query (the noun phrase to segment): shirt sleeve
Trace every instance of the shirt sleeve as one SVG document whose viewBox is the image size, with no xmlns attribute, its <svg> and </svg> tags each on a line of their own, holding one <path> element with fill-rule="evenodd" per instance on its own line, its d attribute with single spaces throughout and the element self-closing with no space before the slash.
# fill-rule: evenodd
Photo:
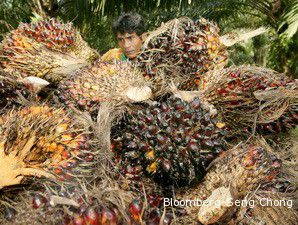
<svg viewBox="0 0 298 225">
<path fill-rule="evenodd" d="M 101 58 L 102 61 L 110 61 L 114 60 L 121 61 L 122 59 L 123 54 L 121 50 L 122 49 L 116 48 L 114 49 L 112 49 L 105 53 Z"/>
</svg>

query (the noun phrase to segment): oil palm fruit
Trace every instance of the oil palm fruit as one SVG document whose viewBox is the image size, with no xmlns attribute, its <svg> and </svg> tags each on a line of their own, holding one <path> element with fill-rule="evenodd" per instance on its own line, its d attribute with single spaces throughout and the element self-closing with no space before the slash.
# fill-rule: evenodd
<svg viewBox="0 0 298 225">
<path fill-rule="evenodd" d="M 7 39 L 3 40 L 0 49 L 1 66 L 8 74 L 11 78 L 16 79 L 21 79 L 26 77 L 33 76 L 39 77 L 55 84 L 57 83 L 66 77 L 73 71 L 83 66 L 88 65 L 86 61 L 77 57 L 57 51 L 50 50 L 42 44 L 23 36 L 19 37 L 14 35 L 12 35 L 11 39 Z"/>
<path fill-rule="evenodd" d="M 275 178 L 280 170 L 280 160 L 268 153 L 264 148 L 257 144 L 244 144 L 240 143 L 232 149 L 225 152 L 216 159 L 210 169 L 201 183 L 197 186 L 189 189 L 182 190 L 175 196 L 179 199 L 193 199 L 201 201 L 214 199 L 214 196 L 217 194 L 217 199 L 222 199 L 218 197 L 219 195 L 225 199 L 231 196 L 229 201 L 241 200 L 253 190 L 263 183 L 267 182 Z M 194 205 L 187 207 L 188 217 L 191 217 L 193 220 L 202 222 L 204 224 L 214 223 L 219 221 L 227 215 L 233 211 L 231 205 L 219 207 L 210 201 L 209 208 L 204 210 L 199 206 L 194 206 Z M 207 213 L 204 217 L 202 212 L 208 212 L 208 221 L 206 221 Z M 221 196 L 220 193 L 226 193 Z M 225 201 L 221 201 L 221 205 Z"/>
<path fill-rule="evenodd" d="M 6 195 L 0 193 L 0 223 L 6 223 L 8 219 L 3 216 L 7 208 L 5 202 L 10 202 L 9 206 L 14 208 L 15 212 L 10 219 L 13 224 L 24 224 L 30 221 L 37 221 L 44 224 L 50 223 L 57 224 L 63 224 L 74 225 L 81 224 L 88 225 L 92 224 L 101 225 L 106 225 L 127 224 L 128 217 L 127 212 L 128 207 L 132 199 L 138 195 L 130 191 L 123 190 L 113 177 L 109 167 L 103 165 L 105 160 L 98 156 L 97 161 L 92 162 L 93 168 L 97 168 L 91 172 L 88 168 L 88 160 L 83 159 L 84 167 L 79 168 L 82 176 L 77 179 L 51 182 L 50 180 L 35 180 L 43 182 L 35 182 L 29 186 L 22 187 L 23 191 L 11 194 L 14 189 L 7 189 Z M 92 179 L 87 179 L 86 173 L 92 176 Z"/>
<path fill-rule="evenodd" d="M 81 196 L 80 200 L 74 202 L 79 202 L 81 203 L 76 206 L 78 207 L 70 209 L 73 211 L 71 215 L 64 216 L 64 220 L 62 222 L 61 219 L 57 221 L 63 224 L 70 225 L 79 225 L 77 224 L 86 225 L 115 225 L 123 223 L 123 219 L 119 212 L 119 211 L 116 206 L 112 205 L 105 205 L 104 203 L 96 201 L 96 199 L 91 200 L 87 201 L 84 199 L 85 202 L 83 202 L 83 198 Z"/>
<path fill-rule="evenodd" d="M 0 51 L 1 67 L 15 79 L 31 76 L 36 76 L 47 80 L 53 83 L 57 83 L 74 71 L 81 67 L 89 64 L 97 55 L 82 39 L 78 32 L 73 28 L 71 24 L 64 24 L 54 19 L 28 24 L 22 24 L 16 29 L 8 33 L 0 45 Z"/>
<path fill-rule="evenodd" d="M 88 166 L 92 164 L 94 155 L 90 148 L 90 144 L 88 132 L 63 109 L 56 109 L 44 105 L 27 107 L 18 110 L 12 110 L 1 116 L 0 121 L 0 135 L 1 139 L 0 146 L 0 188 L 20 184 L 28 177 L 44 177 L 59 180 L 70 180 L 75 177 L 79 177 L 88 172 Z"/>
<path fill-rule="evenodd" d="M 119 162 L 115 164 L 113 169 L 116 176 L 115 178 L 120 185 L 121 185 L 121 189 L 129 191 L 133 191 L 138 194 L 142 196 L 145 195 L 158 195 L 162 196 L 162 191 L 161 187 L 150 179 L 145 176 L 143 171 L 142 166 L 133 164 L 128 161 L 119 161 Z"/>
<path fill-rule="evenodd" d="M 211 117 L 208 110 L 203 109 L 200 99 L 196 98 L 190 103 L 175 97 L 171 97 L 166 102 L 156 103 L 145 109 L 136 112 L 131 115 L 129 120 L 126 124 L 126 128 L 119 137 L 115 137 L 113 142 L 115 149 L 121 156 L 124 160 L 128 160 L 134 166 L 141 165 L 145 173 L 156 180 L 157 182 L 165 185 L 170 184 L 186 185 L 194 181 L 202 179 L 205 173 L 205 169 L 208 165 L 218 154 L 224 150 L 224 124 L 219 122 L 216 117 Z"/>
<path fill-rule="evenodd" d="M 116 176 L 115 179 L 121 188 L 122 190 L 129 191 L 133 192 L 135 195 L 134 199 L 130 202 L 126 209 L 127 214 L 129 219 L 129 224 L 143 224 L 141 223 L 150 224 L 160 224 L 162 220 L 164 222 L 161 224 L 170 224 L 173 218 L 172 209 L 167 209 L 165 216 L 163 217 L 164 208 L 162 203 L 165 196 L 170 197 L 172 192 L 166 190 L 151 179 L 145 176 L 143 171 L 142 166 L 134 164 L 128 160 L 124 161 L 121 159 L 117 158 L 112 161 L 116 163 L 113 166 L 113 170 Z M 113 146 L 113 150 L 115 150 L 116 146 Z"/>
<path fill-rule="evenodd" d="M 227 51 L 220 41 L 219 30 L 218 26 L 214 23 L 202 18 L 197 21 L 194 21 L 187 17 L 180 17 L 182 18 L 172 20 L 164 24 L 160 27 L 149 34 L 143 45 L 143 52 L 138 56 L 137 60 L 142 71 L 144 71 L 144 76 L 151 78 L 161 75 L 160 72 L 166 72 L 166 77 L 170 78 L 174 71 L 179 71 L 184 78 L 184 80 L 190 80 L 190 82 L 183 85 L 185 89 L 193 89 L 196 85 L 196 79 L 200 79 L 203 73 L 215 68 L 221 68 L 226 64 L 227 58 Z"/>
<path fill-rule="evenodd" d="M 79 183 L 74 186 L 65 185 L 58 187 L 51 185 L 49 189 L 27 190 L 15 194 L 16 198 L 10 198 L 10 204 L 15 210 L 13 211 L 5 205 L 0 205 L 0 220 L 1 224 L 11 223 L 16 224 L 24 224 L 30 221 L 39 221 L 35 224 L 48 224 L 50 223 L 55 224 L 76 225 L 80 224 L 84 225 L 88 225 L 92 224 L 97 225 L 110 225 L 123 224 L 124 219 L 115 205 L 107 201 L 101 201 L 89 195 L 91 190 L 82 189 Z M 8 218 L 6 215 L 6 211 L 10 212 Z M 8 194 L 3 202 L 8 199 Z M 83 183 L 86 185 L 89 187 L 87 183 Z M 80 183 L 84 182 L 82 179 Z M 130 205 L 128 201 L 127 206 Z M 97 194 L 99 192 L 97 188 Z"/>
<path fill-rule="evenodd" d="M 116 176 L 115 178 L 122 190 L 131 191 L 135 194 L 135 198 L 130 202 L 126 209 L 130 224 L 138 224 L 142 223 L 151 224 L 160 224 L 161 220 L 164 224 L 169 224 L 173 218 L 172 211 L 167 209 L 167 214 L 166 212 L 165 218 L 162 217 L 164 208 L 162 203 L 165 196 L 171 195 L 171 192 L 168 192 L 150 178 L 146 177 L 143 171 L 142 166 L 134 164 L 128 160 L 125 161 L 116 157 L 113 161 L 116 165 L 113 165 L 113 170 Z M 112 150 L 115 150 L 116 146 L 113 146 Z"/>
<path fill-rule="evenodd" d="M 72 23 L 65 23 L 55 18 L 48 19 L 40 20 L 30 23 L 21 23 L 17 29 L 13 31 L 13 35 L 20 36 L 18 37 L 24 36 L 34 40 L 45 45 L 48 49 L 52 49 L 61 51 L 66 53 L 70 53 L 76 55 L 80 58 L 86 59 L 88 61 L 92 61 L 98 57 L 98 55 L 95 50 L 91 49 L 87 43 L 82 38 L 79 32 L 75 28 Z"/>
<path fill-rule="evenodd" d="M 96 111 L 101 102 L 108 101 L 112 101 L 117 103 L 130 102 L 136 102 L 146 100 L 151 97 L 151 90 L 148 85 L 148 83 L 137 70 L 130 66 L 130 64 L 125 62 L 104 62 L 98 61 L 93 64 L 78 71 L 68 79 L 60 83 L 58 87 L 57 95 L 61 100 L 61 101 L 69 106 L 92 112 Z"/>
<path fill-rule="evenodd" d="M 115 179 L 119 184 L 122 190 L 131 191 L 137 195 L 141 201 L 145 201 L 147 199 L 148 203 L 150 207 L 156 207 L 160 206 L 161 200 L 164 195 L 164 191 L 162 187 L 153 181 L 149 178 L 145 176 L 142 166 L 138 164 L 130 162 L 132 161 L 122 159 L 115 151 L 119 146 L 112 145 L 112 150 L 115 154 L 113 161 L 113 172 L 115 175 Z"/>
<path fill-rule="evenodd" d="M 257 130 L 278 132 L 296 126 L 297 122 L 298 86 L 297 82 L 283 75 L 269 69 L 253 66 L 246 66 L 234 67 L 211 72 L 205 75 L 204 79 L 201 83 L 201 94 L 202 98 L 214 105 L 222 114 L 228 124 L 236 131 L 243 132 L 243 128 L 251 128 L 256 122 Z"/>
<path fill-rule="evenodd" d="M 159 203 L 155 206 L 151 206 L 148 202 L 150 199 L 146 202 L 140 199 L 133 199 L 128 208 L 128 212 L 129 220 L 130 218 L 129 224 L 141 224 L 156 225 L 161 224 L 168 225 L 172 223 L 174 216 L 174 209 L 167 209 L 163 207 L 162 202 L 162 198 L 158 199 L 154 199 Z M 176 217 L 178 216 L 176 213 Z"/>
</svg>

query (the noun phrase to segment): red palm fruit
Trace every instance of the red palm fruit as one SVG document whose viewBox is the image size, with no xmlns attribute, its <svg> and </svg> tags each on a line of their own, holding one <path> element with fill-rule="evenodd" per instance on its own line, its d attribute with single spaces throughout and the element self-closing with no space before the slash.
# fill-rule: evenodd
<svg viewBox="0 0 298 225">
<path fill-rule="evenodd" d="M 117 215 L 115 211 L 113 211 L 108 208 L 104 208 L 101 210 L 100 219 L 100 225 L 117 225 L 118 223 L 117 219 Z"/>
<path fill-rule="evenodd" d="M 93 208 L 89 208 L 85 211 L 84 216 L 84 220 L 86 225 L 100 225 L 99 217 L 99 213 Z"/>
<path fill-rule="evenodd" d="M 75 28 L 72 23 L 64 23 L 60 20 L 53 18 L 48 19 L 37 22 L 27 23 L 21 23 L 15 31 L 16 33 L 27 36 L 27 37 L 32 38 L 41 43 L 48 42 L 56 43 L 52 46 L 57 50 L 68 52 L 73 52 L 77 55 L 82 56 L 88 60 L 97 57 L 97 53 L 92 49 L 89 46 L 86 42 L 82 40 L 82 38 L 79 33 Z M 68 43 L 62 40 L 72 40 Z"/>
<path fill-rule="evenodd" d="M 140 200 L 136 199 L 134 199 L 130 204 L 128 210 L 128 211 L 130 214 L 133 220 L 139 222 L 142 217 L 142 202 Z"/>
<path fill-rule="evenodd" d="M 86 225 L 85 221 L 83 217 L 79 215 L 76 215 L 70 223 L 69 225 Z"/>
</svg>

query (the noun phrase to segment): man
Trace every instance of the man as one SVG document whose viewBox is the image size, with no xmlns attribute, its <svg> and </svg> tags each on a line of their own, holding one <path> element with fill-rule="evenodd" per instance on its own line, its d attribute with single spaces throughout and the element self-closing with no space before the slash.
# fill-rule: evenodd
<svg viewBox="0 0 298 225">
<path fill-rule="evenodd" d="M 141 15 L 135 13 L 129 12 L 131 13 L 126 13 L 122 14 L 114 21 L 112 29 L 114 34 L 116 37 L 118 44 L 120 48 L 111 49 L 100 58 L 104 61 L 117 60 L 123 61 L 124 60 L 131 60 L 135 58 L 139 53 L 141 49 L 146 30 L 146 25 Z"/>
</svg>

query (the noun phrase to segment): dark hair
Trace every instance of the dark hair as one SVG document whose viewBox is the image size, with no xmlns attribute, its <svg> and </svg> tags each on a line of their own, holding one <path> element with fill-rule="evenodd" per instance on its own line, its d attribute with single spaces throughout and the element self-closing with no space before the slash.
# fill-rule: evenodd
<svg viewBox="0 0 298 225">
<path fill-rule="evenodd" d="M 146 32 L 146 25 L 142 16 L 137 13 L 133 12 L 130 12 L 126 13 L 122 13 L 113 23 L 112 29 L 114 34 L 116 35 L 118 32 L 123 34 L 124 33 L 131 33 L 136 32 L 136 34 L 140 36 L 141 35 L 145 32 Z"/>
</svg>

